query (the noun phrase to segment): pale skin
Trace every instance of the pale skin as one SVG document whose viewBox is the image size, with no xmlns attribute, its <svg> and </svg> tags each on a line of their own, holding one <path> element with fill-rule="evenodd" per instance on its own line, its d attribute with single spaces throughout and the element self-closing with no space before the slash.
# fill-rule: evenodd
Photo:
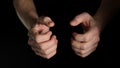
<svg viewBox="0 0 120 68">
<path fill-rule="evenodd" d="M 100 40 L 99 36 L 100 32 L 100 30 L 96 23 L 97 22 L 93 19 L 92 15 L 91 17 L 88 13 L 83 13 L 79 15 L 74 18 L 70 23 L 71 26 L 76 26 L 80 24 L 83 24 L 84 32 L 85 33 L 81 34 L 75 32 L 74 31 L 73 36 L 71 40 L 72 48 L 78 56 L 85 57 L 92 53 L 92 52 L 96 50 L 96 48 L 98 45 L 99 40 Z"/>
<path fill-rule="evenodd" d="M 34 0 L 13 0 L 13 3 L 16 10 L 18 16 L 24 25 L 28 30 L 28 34 L 29 38 L 28 43 L 31 47 L 35 54 L 44 58 L 49 59 L 54 56 L 57 52 L 58 41 L 57 37 L 53 34 L 52 35 L 52 31 L 50 31 L 50 28 L 55 26 L 55 24 L 50 17 L 44 16 L 45 17 L 41 16 L 39 17 L 37 14 L 33 1 Z M 76 16 L 75 17 L 74 19 L 70 21 L 70 25 L 75 27 L 76 26 L 80 24 L 84 25 L 83 26 L 84 32 L 83 34 L 78 34 L 80 33 L 73 32 L 73 36 L 71 38 L 71 46 L 76 55 L 80 56 L 81 57 L 86 57 L 96 50 L 97 47 L 100 40 L 100 36 L 99 38 L 100 33 L 106 24 L 114 15 L 114 14 L 119 8 L 119 2 L 120 4 L 119 0 L 114 1 L 110 0 L 103 0 L 98 10 L 94 16 L 92 17 L 89 13 L 85 12 L 82 13 Z M 112 4 L 112 9 L 111 7 Z"/>
<path fill-rule="evenodd" d="M 42 23 L 43 21 L 43 25 L 40 21 L 38 21 L 38 25 L 37 23 L 31 30 L 30 28 L 29 34 L 29 38 L 28 43 L 31 47 L 32 49 L 35 53 L 35 54 L 44 58 L 47 58 L 48 59 L 55 55 L 57 51 L 57 45 L 58 41 L 55 35 L 52 35 L 52 31 L 49 30 L 51 26 L 52 28 L 54 26 L 54 22 L 48 17 L 44 17 Z"/>
</svg>

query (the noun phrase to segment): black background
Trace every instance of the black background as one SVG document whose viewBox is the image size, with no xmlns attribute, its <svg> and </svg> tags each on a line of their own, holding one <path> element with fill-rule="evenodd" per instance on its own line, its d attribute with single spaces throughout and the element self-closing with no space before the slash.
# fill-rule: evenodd
<svg viewBox="0 0 120 68">
<path fill-rule="evenodd" d="M 69 34 L 64 40 L 63 36 L 64 37 L 68 34 L 63 34 L 68 30 L 62 31 L 63 33 L 59 32 L 57 33 L 58 29 L 59 31 L 64 30 L 63 27 L 57 26 L 61 24 L 56 24 L 56 28 L 57 29 L 53 28 L 53 32 L 57 34 L 59 37 L 60 41 L 59 45 L 63 45 L 61 46 L 59 46 L 58 53 L 52 58 L 48 60 L 42 58 L 35 55 L 33 51 L 30 48 L 27 43 L 28 38 L 26 29 L 20 21 L 17 16 L 14 9 L 12 2 L 12 0 L 5 0 L 3 1 L 1 0 L 0 5 L 0 26 L 1 24 L 0 31 L 0 49 L 2 53 L 0 55 L 1 59 L 0 59 L 3 64 L 0 64 L 4 67 L 0 67 L 1 68 L 23 68 L 21 67 L 27 68 L 31 67 L 34 68 L 38 68 L 42 66 L 40 65 L 51 65 L 49 64 L 56 66 L 72 65 L 81 67 L 84 66 L 90 66 L 95 67 L 96 64 L 98 66 L 96 67 L 103 66 L 101 67 L 108 66 L 115 66 L 119 65 L 119 50 L 120 52 L 119 45 L 119 36 L 120 28 L 118 24 L 120 23 L 120 13 L 117 14 L 109 23 L 105 28 L 101 34 L 99 45 L 96 51 L 86 58 L 81 58 L 73 53 L 73 51 L 70 51 L 70 46 L 68 47 L 66 46 L 65 41 L 69 39 Z M 91 10 L 90 11 L 91 15 L 93 15 L 95 11 Z M 96 10 L 96 6 L 92 9 Z M 53 20 L 55 19 L 53 15 Z M 66 20 L 67 22 L 70 20 Z M 60 22 L 62 22 L 61 20 Z M 66 25 L 65 23 L 64 25 Z M 68 40 L 67 42 L 69 42 Z M 68 52 L 67 50 L 68 48 Z"/>
</svg>

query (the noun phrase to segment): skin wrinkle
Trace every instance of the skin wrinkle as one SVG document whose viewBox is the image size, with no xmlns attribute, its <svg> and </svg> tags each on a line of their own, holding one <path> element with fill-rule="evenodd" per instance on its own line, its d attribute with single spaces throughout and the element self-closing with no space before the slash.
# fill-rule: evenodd
<svg viewBox="0 0 120 68">
<path fill-rule="evenodd" d="M 82 24 L 82 27 L 84 31 L 83 35 L 78 33 L 74 34 L 74 31 L 72 37 L 70 37 L 74 40 L 71 40 L 72 48 L 75 52 L 76 53 L 75 49 L 72 47 L 81 48 L 81 45 L 83 45 L 82 48 L 83 50 L 87 50 L 89 47 L 91 50 L 85 54 L 80 55 L 81 50 L 79 50 L 80 53 L 78 53 L 76 54 L 82 57 L 86 57 L 96 50 L 97 47 L 94 47 L 94 45 L 89 46 L 91 45 L 89 44 L 99 43 L 100 39 L 100 33 L 108 22 L 115 16 L 116 10 L 117 12 L 120 8 L 120 7 L 118 7 L 120 4 L 120 0 L 114 0 L 116 1 L 110 0 L 102 0 L 101 3 L 94 16 L 91 16 L 88 12 L 84 12 L 77 15 L 69 22 L 71 27 L 73 26 L 74 27 L 79 26 L 77 25 Z M 49 34 L 46 33 L 50 31 L 50 28 L 55 26 L 55 24 L 49 16 L 38 16 L 38 14 L 36 10 L 36 8 L 34 4 L 33 0 L 13 0 L 13 4 L 15 8 L 17 15 L 23 24 L 28 30 L 28 35 L 30 39 L 28 40 L 28 44 L 32 47 L 37 50 L 37 46 L 40 51 L 38 52 L 40 53 L 35 52 L 36 54 L 44 58 L 50 59 L 52 57 L 56 54 L 57 47 L 52 49 L 56 51 L 54 51 L 48 55 L 43 55 L 41 54 L 45 54 L 46 50 L 43 46 L 46 46 L 45 48 L 49 45 L 51 45 L 50 50 L 56 45 L 58 46 L 58 41 L 57 43 L 55 42 L 59 40 L 55 37 L 54 38 L 52 34 L 53 33 Z M 46 9 L 49 8 L 49 6 L 45 6 L 46 7 L 45 9 L 46 11 L 50 9 Z M 79 9 L 78 5 L 75 9 L 76 12 L 77 8 Z M 55 40 L 51 41 L 52 36 Z M 60 27 L 64 26 L 65 25 L 60 25 Z M 74 41 L 78 42 L 80 43 L 75 43 Z M 47 4 L 48 2 L 43 2 Z M 67 8 L 67 6 L 63 7 L 66 8 Z M 74 10 L 74 7 L 70 8 L 72 9 L 73 8 Z M 43 10 L 40 11 L 44 11 L 44 9 L 42 8 Z M 52 45 L 53 43 L 54 41 L 54 45 Z M 47 43 L 45 44 L 43 45 L 43 43 Z M 51 17 L 54 18 L 54 17 L 55 16 Z M 96 40 L 93 39 L 97 38 L 96 39 Z M 48 4 L 50 5 L 50 3 Z M 112 4 L 112 8 L 111 6 Z M 57 11 L 59 11 L 58 9 Z M 33 40 L 30 40 L 31 39 Z M 51 43 L 48 43 L 49 42 Z"/>
</svg>

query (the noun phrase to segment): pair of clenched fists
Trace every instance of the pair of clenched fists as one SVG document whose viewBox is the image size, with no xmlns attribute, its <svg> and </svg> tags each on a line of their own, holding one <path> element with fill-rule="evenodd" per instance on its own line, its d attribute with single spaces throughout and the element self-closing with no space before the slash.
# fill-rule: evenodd
<svg viewBox="0 0 120 68">
<path fill-rule="evenodd" d="M 97 46 L 100 39 L 99 37 L 100 33 L 100 29 L 99 26 L 94 18 L 89 14 L 85 12 L 75 17 L 70 23 L 71 26 L 76 26 L 80 24 L 82 24 L 84 31 L 84 33 L 83 34 L 79 34 L 74 32 L 73 35 L 73 37 L 71 37 L 71 42 L 72 48 L 77 55 L 83 57 L 85 57 L 92 53 L 94 51 L 95 51 Z M 58 40 L 56 36 L 52 34 L 52 31 L 50 31 L 50 27 L 53 27 L 55 24 L 51 19 L 50 17 L 40 17 L 36 24 L 29 30 L 29 38 L 28 43 L 31 47 L 32 49 L 35 53 L 35 54 L 48 59 L 55 55 L 57 51 L 57 48 Z"/>
</svg>

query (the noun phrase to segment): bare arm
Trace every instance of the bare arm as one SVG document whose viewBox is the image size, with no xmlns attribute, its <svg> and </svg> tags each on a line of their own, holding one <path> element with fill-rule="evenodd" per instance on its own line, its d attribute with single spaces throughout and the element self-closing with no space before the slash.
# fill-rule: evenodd
<svg viewBox="0 0 120 68">
<path fill-rule="evenodd" d="M 33 0 L 13 0 L 13 3 L 16 10 L 18 16 L 21 21 L 28 30 L 28 34 L 29 38 L 28 43 L 31 47 L 31 48 L 35 53 L 35 54 L 44 58 L 47 58 L 48 59 L 52 57 L 56 54 L 57 50 L 57 45 L 58 41 L 55 35 L 52 35 L 52 31 L 50 31 L 50 27 L 53 27 L 54 26 L 54 22 L 52 21 L 50 17 L 45 16 L 45 17 L 43 16 L 39 17 L 36 11 L 35 6 L 33 2 Z"/>
<path fill-rule="evenodd" d="M 120 0 L 102 0 L 101 4 L 96 14 L 95 14 L 94 18 L 98 23 L 99 26 L 101 30 L 104 28 L 108 21 L 109 22 L 111 20 L 120 9 Z"/>
<path fill-rule="evenodd" d="M 86 57 L 96 50 L 96 49 L 98 45 L 99 40 L 100 42 L 100 36 L 99 38 L 100 33 L 108 22 L 114 17 L 119 10 L 120 8 L 120 0 L 102 0 L 101 4 L 99 8 L 94 17 L 92 17 L 89 13 L 85 13 L 87 12 L 78 15 L 69 23 L 73 26 L 79 26 L 77 25 L 82 24 L 83 26 L 84 32 L 85 33 L 81 34 L 74 32 L 73 35 L 71 42 L 72 46 L 73 49 L 76 54 L 77 55 L 82 57 Z"/>
<path fill-rule="evenodd" d="M 38 16 L 34 5 L 33 0 L 13 0 L 13 3 L 16 10 L 17 14 L 21 21 L 28 30 L 34 25 L 38 18 Z"/>
</svg>

